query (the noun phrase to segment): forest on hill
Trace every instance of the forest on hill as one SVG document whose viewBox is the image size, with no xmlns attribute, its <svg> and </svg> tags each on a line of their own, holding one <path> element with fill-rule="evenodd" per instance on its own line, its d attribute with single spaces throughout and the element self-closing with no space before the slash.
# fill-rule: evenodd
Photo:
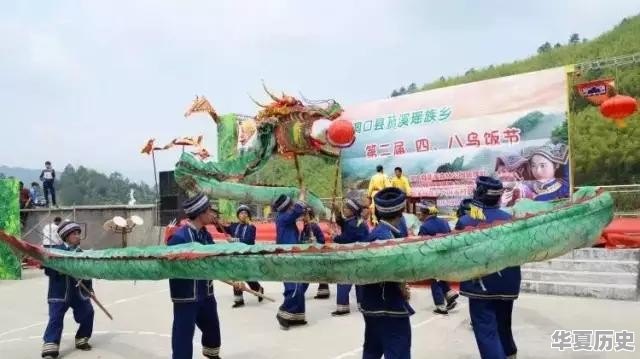
<svg viewBox="0 0 640 359">
<path fill-rule="evenodd" d="M 569 125 L 565 123 L 555 130 L 552 137 L 556 140 L 570 136 L 573 178 L 575 186 L 640 184 L 640 111 L 627 118 L 627 127 L 619 128 L 601 115 L 598 108 L 580 96 L 575 89 L 576 84 L 597 79 L 613 78 L 618 93 L 640 99 L 640 62 L 593 70 L 577 71 L 567 76 L 570 87 L 569 99 L 570 115 Z M 541 45 L 537 50 L 537 54 L 526 59 L 499 65 L 493 65 L 478 70 L 470 69 L 463 75 L 440 79 L 419 87 L 414 84 L 394 91 L 393 96 L 511 75 L 573 64 L 579 64 L 598 59 L 609 59 L 627 55 L 640 54 L 640 15 L 624 19 L 611 30 L 594 39 L 586 41 L 581 40 L 578 34 L 573 34 L 567 44 L 558 44 L 551 46 L 548 42 Z"/>
<path fill-rule="evenodd" d="M 155 189 L 143 182 L 138 183 L 131 181 L 118 172 L 114 172 L 108 175 L 83 166 L 75 167 L 69 164 L 61 171 L 56 171 L 57 176 L 55 185 L 58 205 L 70 206 L 75 205 L 106 205 L 127 204 L 130 199 L 130 191 L 133 190 L 136 204 L 155 204 Z M 40 171 L 28 169 L 4 167 L 0 174 L 0 178 L 14 177 L 24 182 L 26 188 L 30 187 L 30 182 L 37 182 L 40 186 L 40 193 L 42 193 L 42 185 L 38 178 Z"/>
</svg>

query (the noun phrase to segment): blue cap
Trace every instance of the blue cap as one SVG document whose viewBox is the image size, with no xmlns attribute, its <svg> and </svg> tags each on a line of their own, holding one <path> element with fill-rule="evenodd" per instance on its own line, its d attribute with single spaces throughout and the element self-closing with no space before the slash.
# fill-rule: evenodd
<svg viewBox="0 0 640 359">
<path fill-rule="evenodd" d="M 400 212 L 404 210 L 406 206 L 406 194 L 401 190 L 397 188 L 393 187 L 389 187 L 381 190 L 375 194 L 374 199 L 375 209 L 381 213 L 393 213 Z"/>
<path fill-rule="evenodd" d="M 284 194 L 282 194 L 272 203 L 272 207 L 274 210 L 279 212 L 285 210 L 291 203 L 291 199 L 288 195 Z"/>
<path fill-rule="evenodd" d="M 66 240 L 66 237 L 70 234 L 76 231 L 80 231 L 81 233 L 81 229 L 80 225 L 75 222 L 71 221 L 65 221 L 58 227 L 57 232 L 58 234 L 62 240 Z"/>
<path fill-rule="evenodd" d="M 194 196 L 184 201 L 182 206 L 184 211 L 187 216 L 195 216 L 200 214 L 204 212 L 210 208 L 216 211 L 218 211 L 211 206 L 209 199 L 204 193 L 199 193 Z"/>
</svg>

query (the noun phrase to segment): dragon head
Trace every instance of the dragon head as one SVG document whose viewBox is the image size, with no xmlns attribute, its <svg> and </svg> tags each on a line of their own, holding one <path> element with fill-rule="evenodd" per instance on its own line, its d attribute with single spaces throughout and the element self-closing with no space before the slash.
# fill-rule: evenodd
<svg viewBox="0 0 640 359">
<path fill-rule="evenodd" d="M 252 99 L 262 109 L 255 118 L 258 123 L 270 123 L 275 125 L 279 152 L 283 154 L 301 153 L 310 154 L 316 154 L 320 153 L 334 157 L 338 156 L 340 148 L 346 147 L 326 140 L 329 129 L 342 113 L 342 107 L 334 100 L 325 100 L 315 101 L 309 100 L 302 96 L 304 102 L 295 97 L 284 94 L 278 97 L 268 90 L 263 82 L 263 89 L 273 101 L 267 105 L 263 105 Z M 347 146 L 354 142 L 348 141 Z"/>
<path fill-rule="evenodd" d="M 196 96 L 189 108 L 185 112 L 184 116 L 187 117 L 195 113 L 201 112 L 208 113 L 216 120 L 218 116 L 214 108 L 204 96 Z"/>
</svg>

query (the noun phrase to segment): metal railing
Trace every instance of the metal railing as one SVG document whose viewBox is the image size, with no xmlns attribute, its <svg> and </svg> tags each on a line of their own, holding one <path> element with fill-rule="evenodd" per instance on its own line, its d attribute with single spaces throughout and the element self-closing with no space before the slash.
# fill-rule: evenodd
<svg viewBox="0 0 640 359">
<path fill-rule="evenodd" d="M 610 193 L 614 199 L 614 205 L 615 215 L 619 217 L 640 217 L 640 184 L 629 184 L 625 185 L 610 185 L 596 186 Z M 575 187 L 576 189 L 581 187 Z"/>
</svg>

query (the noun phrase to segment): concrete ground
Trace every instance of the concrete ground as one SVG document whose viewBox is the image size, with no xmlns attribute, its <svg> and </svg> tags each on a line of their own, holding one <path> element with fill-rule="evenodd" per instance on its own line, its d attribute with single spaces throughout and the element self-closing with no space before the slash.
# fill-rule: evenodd
<svg viewBox="0 0 640 359">
<path fill-rule="evenodd" d="M 278 283 L 264 283 L 267 295 L 274 297 L 279 303 L 260 303 L 245 294 L 246 307 L 232 310 L 232 290 L 227 284 L 216 282 L 218 307 L 222 328 L 222 343 L 221 357 L 225 359 L 300 358 L 344 359 L 361 357 L 361 346 L 363 338 L 363 319 L 352 304 L 352 315 L 333 319 L 329 314 L 335 307 L 335 287 L 331 286 L 332 298 L 328 300 L 313 300 L 317 285 L 311 285 L 307 295 L 307 326 L 286 331 L 280 330 L 274 317 L 281 298 L 282 286 Z M 167 281 L 149 282 L 117 282 L 97 281 L 94 285 L 98 296 L 115 318 L 112 322 L 96 308 L 94 334 L 91 340 L 94 350 L 90 352 L 74 351 L 73 338 L 76 328 L 70 312 L 67 316 L 61 350 L 63 358 L 99 358 L 103 359 L 136 358 L 170 358 L 170 335 L 172 319 L 172 308 L 169 298 Z M 626 330 L 640 333 L 640 302 L 631 302 L 531 295 L 522 295 L 515 306 L 513 327 L 519 350 L 519 358 L 637 358 L 639 353 L 619 352 L 561 352 L 551 348 L 550 335 L 557 329 L 595 329 Z M 38 270 L 27 270 L 22 281 L 0 281 L 0 359 L 40 358 L 41 339 L 47 318 L 46 292 L 47 278 Z M 413 329 L 412 358 L 435 358 L 464 359 L 479 358 L 468 317 L 468 306 L 465 300 L 447 317 L 433 315 L 430 293 L 425 288 L 413 288 L 411 302 L 418 313 L 411 318 Z M 200 353 L 199 334 L 195 335 L 194 353 Z"/>
</svg>

